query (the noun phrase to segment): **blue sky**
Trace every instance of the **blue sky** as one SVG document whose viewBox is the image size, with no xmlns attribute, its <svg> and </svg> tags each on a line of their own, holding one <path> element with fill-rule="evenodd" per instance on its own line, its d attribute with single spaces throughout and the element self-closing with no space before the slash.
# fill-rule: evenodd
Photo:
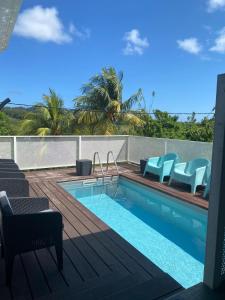
<svg viewBox="0 0 225 300">
<path fill-rule="evenodd" d="M 172 112 L 210 112 L 215 103 L 216 81 L 217 74 L 224 73 L 225 53 L 225 0 L 123 0 L 53 0 L 38 1 L 34 0 L 26 0 L 21 8 L 20 15 L 8 47 L 4 52 L 0 53 L 1 84 L 0 89 L 0 99 L 10 97 L 14 102 L 19 103 L 33 104 L 40 101 L 43 93 L 47 93 L 49 87 L 55 89 L 64 100 L 67 107 L 73 107 L 72 99 L 80 94 L 80 87 L 93 75 L 101 70 L 105 66 L 113 66 L 118 70 L 124 70 L 124 100 L 139 88 L 143 89 L 148 107 L 151 103 L 151 94 L 153 90 L 157 93 L 153 107 Z"/>
</svg>

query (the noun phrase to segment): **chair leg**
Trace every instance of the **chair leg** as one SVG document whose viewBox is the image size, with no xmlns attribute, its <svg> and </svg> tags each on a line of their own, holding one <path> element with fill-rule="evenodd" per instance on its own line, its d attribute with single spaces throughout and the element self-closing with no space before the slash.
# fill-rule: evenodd
<svg viewBox="0 0 225 300">
<path fill-rule="evenodd" d="M 4 258 L 4 247 L 2 242 L 1 245 L 1 258 Z"/>
<path fill-rule="evenodd" d="M 9 286 L 11 285 L 12 276 L 13 268 L 14 259 L 14 255 L 5 253 L 5 263 L 6 279 L 6 285 Z"/>
<path fill-rule="evenodd" d="M 203 195 L 203 198 L 206 198 L 208 196 L 209 192 L 208 188 L 207 187 L 206 185 Z"/>
<path fill-rule="evenodd" d="M 170 186 L 172 182 L 172 177 L 170 177 L 168 184 Z"/>
<path fill-rule="evenodd" d="M 164 179 L 164 176 L 162 175 L 160 175 L 160 183 L 163 183 Z"/>
<path fill-rule="evenodd" d="M 194 194 L 196 193 L 196 190 L 197 186 L 195 185 L 191 185 L 191 193 Z"/>
<path fill-rule="evenodd" d="M 60 272 L 63 268 L 63 251 L 62 238 L 58 239 L 57 240 L 55 246 L 56 253 L 58 264 L 58 269 Z"/>
<path fill-rule="evenodd" d="M 4 249 L 3 240 L 1 236 L 0 234 L 0 236 L 1 250 L 1 258 L 4 258 Z"/>
</svg>

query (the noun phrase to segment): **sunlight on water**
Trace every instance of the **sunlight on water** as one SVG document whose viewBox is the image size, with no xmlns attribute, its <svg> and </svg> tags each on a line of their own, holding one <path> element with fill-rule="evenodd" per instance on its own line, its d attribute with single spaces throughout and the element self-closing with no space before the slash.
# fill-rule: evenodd
<svg viewBox="0 0 225 300">
<path fill-rule="evenodd" d="M 166 272 L 179 282 L 183 287 L 188 288 L 202 281 L 203 277 L 206 232 L 207 224 L 207 214 L 204 210 L 185 203 L 169 196 L 131 181 L 120 178 L 117 182 L 104 184 L 98 184 L 94 183 L 87 185 L 83 185 L 82 182 L 64 183 L 61 186 L 113 229 L 165 272 Z"/>
</svg>

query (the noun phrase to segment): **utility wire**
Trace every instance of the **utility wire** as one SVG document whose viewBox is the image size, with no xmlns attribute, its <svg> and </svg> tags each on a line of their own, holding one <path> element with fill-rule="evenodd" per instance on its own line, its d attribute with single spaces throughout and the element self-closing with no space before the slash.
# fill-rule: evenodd
<svg viewBox="0 0 225 300">
<path fill-rule="evenodd" d="M 88 111 L 95 112 L 100 112 L 104 113 L 108 112 L 106 110 L 90 109 L 92 108 L 82 107 L 69 108 L 63 107 L 65 108 L 60 108 L 58 109 L 69 111 L 79 111 L 90 112 Z M 23 107 L 38 108 L 48 108 L 47 106 L 38 104 L 37 105 L 33 105 L 20 103 L 12 103 L 12 102 L 8 104 L 10 105 Z M 155 113 L 154 112 L 150 112 L 134 111 L 131 110 L 130 112 L 135 114 L 138 115 L 153 115 L 154 117 Z M 170 115 L 191 115 L 194 113 L 192 112 L 166 112 Z M 197 115 L 214 115 L 214 112 L 194 112 L 196 116 Z M 128 112 L 120 111 L 122 112 L 118 112 L 118 114 L 125 114 Z M 57 107 L 50 107 L 53 108 L 59 108 Z"/>
</svg>

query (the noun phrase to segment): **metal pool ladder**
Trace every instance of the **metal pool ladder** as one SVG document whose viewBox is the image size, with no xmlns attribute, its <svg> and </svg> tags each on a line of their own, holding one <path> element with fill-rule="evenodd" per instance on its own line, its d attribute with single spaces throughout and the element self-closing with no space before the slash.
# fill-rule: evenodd
<svg viewBox="0 0 225 300">
<path fill-rule="evenodd" d="M 107 160 L 106 171 L 106 175 L 108 172 L 109 164 L 109 160 L 110 154 L 112 156 L 113 162 L 117 172 L 117 177 L 119 174 L 119 172 L 116 160 L 115 159 L 112 151 L 109 151 L 107 154 Z M 112 176 L 113 178 L 113 175 Z"/>
<path fill-rule="evenodd" d="M 96 156 L 97 156 L 101 171 L 103 179 L 103 181 L 105 176 L 102 165 L 100 158 L 99 152 L 95 152 L 94 154 L 93 161 L 93 175 L 95 173 L 96 161 Z"/>
</svg>

